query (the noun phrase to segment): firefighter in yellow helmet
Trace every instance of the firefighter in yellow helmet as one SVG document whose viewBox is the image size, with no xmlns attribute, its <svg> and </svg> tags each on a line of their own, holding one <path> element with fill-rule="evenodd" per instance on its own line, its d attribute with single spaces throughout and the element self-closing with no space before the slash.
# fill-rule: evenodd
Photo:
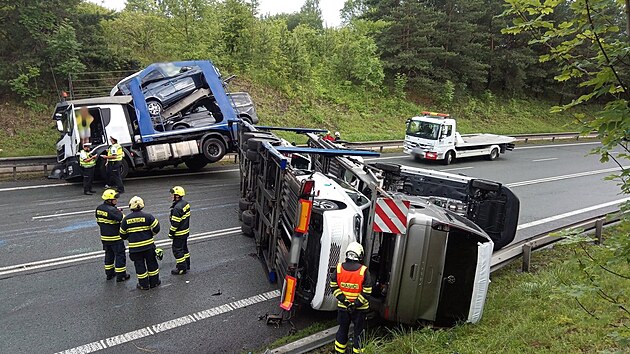
<svg viewBox="0 0 630 354">
<path fill-rule="evenodd" d="M 124 216 L 121 210 L 116 207 L 119 195 L 114 189 L 107 189 L 102 194 L 103 203 L 98 206 L 95 211 L 95 215 L 97 223 L 100 229 L 101 239 L 105 253 L 105 270 L 107 281 L 115 277 L 117 282 L 121 282 L 129 279 L 130 275 L 126 271 L 126 262 L 125 245 L 119 234 L 121 222 Z"/>
<path fill-rule="evenodd" d="M 336 272 L 332 274 L 330 284 L 331 289 L 338 302 L 338 318 L 339 328 L 336 334 L 335 349 L 337 353 L 346 353 L 350 323 L 354 323 L 354 331 L 352 353 L 362 353 L 363 330 L 369 305 L 368 296 L 372 293 L 372 288 L 370 276 L 366 266 L 360 263 L 363 257 L 363 247 L 357 242 L 351 242 L 346 249 L 346 261 L 337 265 Z"/>
<path fill-rule="evenodd" d="M 145 205 L 143 199 L 137 196 L 133 196 L 129 202 L 129 206 L 132 212 L 123 218 L 120 227 L 120 237 L 128 241 L 129 251 L 129 257 L 134 263 L 138 280 L 137 288 L 143 290 L 147 290 L 155 287 L 161 284 L 159 277 L 159 266 L 156 257 L 156 248 L 153 237 L 160 231 L 160 226 L 158 221 L 153 215 L 142 211 Z"/>
<path fill-rule="evenodd" d="M 186 273 L 190 268 L 190 256 L 187 244 L 187 240 L 189 236 L 190 217 L 191 213 L 189 203 L 183 199 L 185 192 L 184 188 L 180 186 L 175 186 L 170 189 L 173 203 L 170 212 L 170 221 L 169 238 L 173 239 L 172 246 L 173 254 L 176 260 L 176 268 L 170 272 L 174 275 L 181 275 Z"/>
</svg>

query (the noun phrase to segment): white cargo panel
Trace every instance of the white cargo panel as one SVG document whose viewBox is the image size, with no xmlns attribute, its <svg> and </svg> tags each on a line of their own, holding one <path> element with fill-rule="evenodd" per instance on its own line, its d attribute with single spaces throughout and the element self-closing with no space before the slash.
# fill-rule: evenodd
<svg viewBox="0 0 630 354">
<path fill-rule="evenodd" d="M 191 140 L 189 141 L 180 142 L 171 144 L 172 154 L 172 158 L 177 158 L 186 156 L 190 156 L 199 154 L 199 148 L 196 140 Z"/>
<path fill-rule="evenodd" d="M 146 147 L 147 153 L 147 157 L 150 162 L 155 162 L 168 160 L 172 156 L 170 144 L 161 144 L 157 145 L 151 145 Z"/>
</svg>

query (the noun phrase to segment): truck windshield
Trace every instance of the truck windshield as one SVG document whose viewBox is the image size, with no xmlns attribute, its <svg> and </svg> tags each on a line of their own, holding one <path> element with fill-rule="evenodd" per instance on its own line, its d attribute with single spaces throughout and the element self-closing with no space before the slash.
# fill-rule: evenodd
<svg viewBox="0 0 630 354">
<path fill-rule="evenodd" d="M 438 140 L 441 124 L 422 121 L 414 120 L 410 120 L 407 124 L 406 134 L 412 136 L 427 139 L 434 140 Z"/>
</svg>

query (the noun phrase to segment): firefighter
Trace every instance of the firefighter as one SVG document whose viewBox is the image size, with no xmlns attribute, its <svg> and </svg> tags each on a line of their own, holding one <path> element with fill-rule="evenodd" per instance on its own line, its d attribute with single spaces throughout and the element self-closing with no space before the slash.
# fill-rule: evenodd
<svg viewBox="0 0 630 354">
<path fill-rule="evenodd" d="M 122 172 L 122 161 L 124 157 L 124 152 L 122 146 L 118 143 L 116 138 L 110 136 L 111 145 L 109 146 L 107 155 L 99 155 L 103 158 L 107 159 L 106 180 L 106 188 L 111 188 L 115 187 L 119 193 L 124 193 L 124 187 L 121 174 Z"/>
<path fill-rule="evenodd" d="M 340 132 L 336 131 L 334 134 L 335 138 L 334 139 L 335 142 L 338 142 L 340 139 L 341 141 Z"/>
<path fill-rule="evenodd" d="M 330 131 L 327 131 L 325 136 L 321 139 L 328 141 L 334 141 L 334 137 L 330 134 Z"/>
<path fill-rule="evenodd" d="M 347 346 L 350 322 L 354 324 L 353 348 L 351 353 L 361 353 L 362 341 L 363 339 L 362 334 L 366 318 L 366 314 L 369 308 L 369 302 L 367 296 L 371 294 L 372 290 L 371 281 L 367 267 L 361 264 L 363 256 L 363 247 L 357 242 L 353 242 L 347 247 L 346 254 L 346 261 L 337 265 L 336 272 L 332 275 L 330 283 L 331 290 L 338 301 L 338 318 L 339 328 L 336 334 L 335 345 L 336 352 L 345 354 Z"/>
<path fill-rule="evenodd" d="M 153 237 L 160 231 L 160 226 L 158 220 L 152 215 L 141 210 L 144 208 L 144 201 L 139 196 L 133 196 L 129 202 L 129 206 L 132 212 L 123 218 L 120 227 L 120 237 L 128 241 L 130 258 L 134 263 L 135 268 L 138 280 L 137 288 L 141 290 L 148 290 L 161 284 L 159 277 L 159 266 L 156 257 L 156 248 Z"/>
<path fill-rule="evenodd" d="M 181 275 L 186 273 L 190 268 L 190 256 L 187 244 L 187 240 L 189 235 L 190 209 L 190 204 L 182 198 L 185 196 L 185 190 L 180 186 L 174 186 L 170 191 L 173 203 L 171 207 L 170 216 L 170 221 L 169 238 L 173 239 L 172 246 L 173 254 L 176 260 L 176 268 L 170 272 L 174 275 Z"/>
<path fill-rule="evenodd" d="M 106 189 L 102 195 L 103 203 L 96 208 L 95 215 L 98 226 L 99 225 L 103 247 L 105 251 L 105 257 L 104 262 L 107 281 L 115 277 L 117 282 L 121 282 L 129 279 L 130 275 L 126 271 L 126 258 L 124 242 L 119 235 L 120 227 L 121 222 L 124 216 L 120 209 L 116 207 L 119 195 L 114 189 Z"/>
<path fill-rule="evenodd" d="M 83 149 L 79 155 L 79 160 L 82 174 L 83 178 L 83 187 L 85 195 L 90 195 L 96 193 L 92 188 L 92 183 L 94 176 L 94 172 L 96 161 L 97 155 L 92 156 L 90 152 L 91 144 L 89 143 L 83 143 Z"/>
</svg>

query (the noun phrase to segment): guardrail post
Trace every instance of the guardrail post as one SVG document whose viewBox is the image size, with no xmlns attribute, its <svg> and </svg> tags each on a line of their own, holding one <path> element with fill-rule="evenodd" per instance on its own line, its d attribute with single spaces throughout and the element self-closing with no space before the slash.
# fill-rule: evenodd
<svg viewBox="0 0 630 354">
<path fill-rule="evenodd" d="M 48 168 L 47 166 L 49 165 L 45 164 L 44 165 L 44 175 L 45 177 L 48 176 Z"/>
<path fill-rule="evenodd" d="M 551 140 L 553 141 L 551 142 L 555 142 L 555 138 L 557 137 L 553 136 Z"/>
<path fill-rule="evenodd" d="M 525 141 L 523 142 L 528 143 L 528 138 L 525 138 Z"/>
<path fill-rule="evenodd" d="M 383 151 L 383 146 L 380 146 L 379 148 L 379 152 L 382 153 Z"/>
<path fill-rule="evenodd" d="M 602 244 L 603 240 L 602 233 L 604 221 L 603 217 L 602 219 L 600 219 L 596 220 L 595 225 L 595 231 L 596 239 L 595 244 L 599 245 Z"/>
<path fill-rule="evenodd" d="M 527 243 L 522 246 L 522 250 L 523 256 L 522 254 L 523 259 L 522 266 L 522 271 L 525 272 L 529 272 L 530 270 L 531 255 L 532 249 L 532 245 L 528 243 Z"/>
<path fill-rule="evenodd" d="M 17 180 L 17 166 L 13 166 L 12 170 L 13 172 L 13 179 L 16 180 Z"/>
</svg>

